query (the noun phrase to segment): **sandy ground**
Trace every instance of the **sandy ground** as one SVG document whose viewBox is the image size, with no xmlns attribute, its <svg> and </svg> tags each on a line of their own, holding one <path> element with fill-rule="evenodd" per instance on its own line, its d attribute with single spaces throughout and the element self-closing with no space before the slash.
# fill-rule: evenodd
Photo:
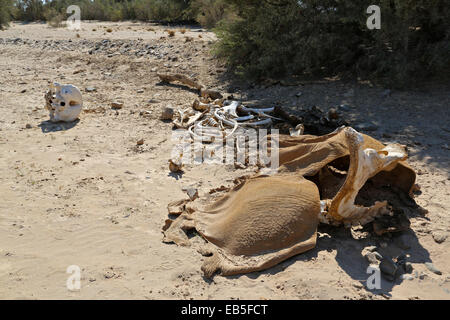
<svg viewBox="0 0 450 320">
<path fill-rule="evenodd" d="M 169 27 L 177 32 L 174 37 L 167 37 L 166 27 L 139 23 L 111 23 L 83 22 L 81 31 L 50 28 L 44 24 L 15 24 L 0 34 L 0 299 L 348 299 L 450 299 L 450 285 L 450 214 L 449 147 L 450 143 L 449 88 L 441 85 L 407 91 L 391 91 L 364 83 L 346 83 L 339 81 L 317 81 L 292 86 L 272 85 L 267 87 L 232 82 L 223 72 L 224 68 L 211 58 L 210 46 L 215 34 L 188 26 L 184 35 L 178 27 Z M 234 178 L 253 169 L 238 170 L 229 166 L 190 166 L 181 177 L 169 173 L 167 162 L 174 144 L 171 140 L 172 125 L 158 119 L 162 108 L 170 104 L 176 108 L 190 105 L 198 94 L 177 86 L 160 85 L 156 71 L 177 71 L 198 77 L 202 82 L 236 98 L 268 105 L 278 103 L 293 112 L 300 107 L 316 105 L 325 110 L 341 104 L 347 105 L 343 116 L 354 125 L 370 122 L 375 130 L 368 133 L 386 142 L 395 141 L 408 145 L 411 165 L 417 170 L 421 192 L 416 198 L 417 203 L 428 211 L 426 215 L 410 217 L 411 230 L 398 235 L 379 237 L 372 235 L 359 238 L 343 228 L 320 227 L 317 247 L 263 272 L 231 277 L 216 276 L 213 280 L 204 279 L 200 270 L 203 257 L 192 249 L 162 243 L 161 228 L 167 216 L 167 203 L 186 197 L 183 188 L 192 186 L 199 189 L 200 195 L 220 185 L 231 185 Z M 364 247 L 378 245 L 380 252 L 407 253 L 414 269 L 411 280 L 391 282 L 382 278 L 382 289 L 371 291 L 364 287 L 368 263 L 361 254 Z M 83 90 L 84 109 L 79 122 L 67 125 L 49 124 L 43 96 L 49 84 L 54 81 L 74 84 Z M 69 275 L 66 271 L 71 264 L 81 268 L 81 290 L 69 291 L 65 285 Z M 115 99 L 124 100 L 124 108 L 112 111 L 110 104 Z M 425 267 L 424 262 L 432 262 L 443 274 L 434 274 Z M 95 87 L 97 91 L 85 92 L 86 87 Z M 143 137 L 144 144 L 137 147 L 136 142 Z"/>
</svg>

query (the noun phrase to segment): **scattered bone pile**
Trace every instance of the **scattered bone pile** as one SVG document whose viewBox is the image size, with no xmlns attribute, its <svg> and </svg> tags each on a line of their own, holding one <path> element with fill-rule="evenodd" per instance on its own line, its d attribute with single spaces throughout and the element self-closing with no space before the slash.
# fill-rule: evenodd
<svg viewBox="0 0 450 320">
<path fill-rule="evenodd" d="M 255 128 L 267 128 L 271 127 L 279 129 L 280 133 L 295 136 L 301 135 L 306 131 L 307 133 L 318 134 L 327 133 L 343 125 L 346 125 L 346 122 L 331 115 L 327 115 L 317 107 L 314 106 L 306 110 L 299 110 L 300 117 L 288 113 L 278 106 L 257 108 L 253 107 L 248 107 L 237 101 L 224 99 L 222 95 L 218 92 L 207 88 L 192 78 L 179 74 L 157 74 L 162 82 L 172 83 L 173 82 L 179 82 L 189 87 L 197 89 L 201 98 L 195 100 L 192 106 L 178 111 L 173 120 L 175 127 L 188 130 L 192 138 L 201 138 L 205 141 L 211 141 L 215 139 L 226 139 L 236 133 L 238 129 Z"/>
</svg>

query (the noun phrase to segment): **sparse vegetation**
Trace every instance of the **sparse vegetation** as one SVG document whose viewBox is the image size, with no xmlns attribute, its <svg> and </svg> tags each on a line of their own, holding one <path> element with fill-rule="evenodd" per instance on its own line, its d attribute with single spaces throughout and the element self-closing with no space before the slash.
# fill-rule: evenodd
<svg viewBox="0 0 450 320">
<path fill-rule="evenodd" d="M 419 77 L 449 75 L 450 30 L 447 24 L 450 8 L 444 0 L 419 1 L 381 0 L 379 4 L 382 14 L 382 26 L 380 30 L 368 30 L 366 23 L 368 16 L 365 11 L 372 1 L 304 0 L 300 2 L 296 0 L 268 1 L 251 0 L 245 1 L 227 0 L 238 14 L 236 19 L 221 22 L 217 29 L 219 40 L 216 53 L 225 59 L 238 74 L 255 79 L 279 77 L 291 74 L 303 76 L 348 76 L 380 80 L 394 86 L 407 85 Z"/>
<path fill-rule="evenodd" d="M 229 19 L 235 15 L 229 2 L 225 0 L 193 0 L 191 5 L 191 9 L 195 17 L 196 21 L 205 27 L 210 28 L 215 27 L 218 23 L 224 19 Z"/>
<path fill-rule="evenodd" d="M 11 0 L 0 0 L 0 30 L 8 26 L 11 19 L 11 17 L 13 9 L 13 1 Z"/>
<path fill-rule="evenodd" d="M 174 22 L 195 21 L 205 27 L 215 29 L 219 39 L 216 49 L 217 56 L 223 58 L 237 74 L 256 79 L 279 77 L 287 75 L 314 76 L 347 76 L 381 80 L 397 86 L 413 81 L 418 77 L 450 76 L 449 66 L 450 62 L 450 29 L 448 25 L 450 9 L 445 0 L 420 1 L 380 0 L 382 26 L 380 30 L 369 30 L 366 25 L 367 15 L 366 8 L 373 3 L 369 0 L 355 1 L 325 0 L 146 0 L 75 0 L 70 2 L 81 7 L 82 19 L 110 21 L 134 20 Z M 0 28 L 6 27 L 11 18 L 24 21 L 45 20 L 52 26 L 59 27 L 68 16 L 66 12 L 67 0 L 0 0 Z M 175 31 L 166 31 L 169 37 L 175 37 Z M 182 35 L 187 29 L 178 29 Z"/>
</svg>

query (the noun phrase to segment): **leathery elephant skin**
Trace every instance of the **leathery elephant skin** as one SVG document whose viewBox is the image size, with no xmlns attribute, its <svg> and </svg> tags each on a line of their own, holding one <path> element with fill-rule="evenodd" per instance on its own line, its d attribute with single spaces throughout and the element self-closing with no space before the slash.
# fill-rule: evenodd
<svg viewBox="0 0 450 320">
<path fill-rule="evenodd" d="M 223 275 L 239 274 L 263 270 L 271 267 L 293 256 L 314 248 L 316 244 L 316 233 L 319 222 L 337 225 L 362 224 L 372 221 L 376 217 L 390 212 L 386 202 L 378 202 L 369 207 L 355 205 L 355 198 L 358 191 L 368 179 L 377 178 L 379 174 L 391 183 L 396 182 L 389 179 L 390 173 L 396 178 L 400 187 L 409 193 L 415 180 L 415 174 L 404 161 L 407 155 L 401 146 L 395 144 L 386 146 L 374 139 L 361 134 L 350 128 L 341 128 L 325 136 L 280 137 L 280 166 L 277 173 L 271 175 L 257 174 L 253 177 L 240 179 L 234 187 L 226 189 L 222 196 L 211 199 L 184 200 L 169 204 L 169 213 L 179 215 L 175 220 L 167 219 L 164 228 L 164 242 L 188 246 L 191 244 L 185 232 L 190 229 L 196 229 L 206 242 L 205 246 L 196 249 L 206 256 L 202 269 L 206 277 L 211 277 L 217 272 Z M 329 198 L 321 199 L 320 190 L 324 188 L 314 177 L 320 176 L 325 168 L 339 160 L 347 160 L 348 164 L 347 171 L 333 194 Z"/>
</svg>

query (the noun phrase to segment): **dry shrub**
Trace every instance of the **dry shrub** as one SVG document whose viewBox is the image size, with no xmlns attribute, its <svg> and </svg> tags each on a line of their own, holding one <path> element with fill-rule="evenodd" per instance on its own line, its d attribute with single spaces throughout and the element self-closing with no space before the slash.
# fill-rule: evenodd
<svg viewBox="0 0 450 320">
<path fill-rule="evenodd" d="M 175 35 L 175 31 L 173 30 L 168 30 L 167 32 L 169 36 L 170 37 L 174 37 Z"/>
<path fill-rule="evenodd" d="M 186 29 L 182 28 L 184 29 L 180 29 L 179 31 L 181 34 L 185 34 L 186 33 Z"/>
<path fill-rule="evenodd" d="M 394 87 L 413 85 L 419 78 L 438 77 L 447 71 L 450 64 L 450 32 L 448 28 L 448 18 L 450 14 L 450 6 L 443 0 L 418 1 L 380 0 L 378 4 L 381 9 L 381 29 L 369 30 L 366 23 L 369 15 L 364 13 L 372 1 L 304 0 L 263 1 L 255 0 L 227 0 L 235 5 L 239 18 L 232 21 L 223 19 L 216 30 L 219 38 L 215 53 L 220 57 L 224 57 L 232 68 L 239 74 L 254 79 L 281 77 L 288 75 L 301 76 L 335 76 L 378 80 Z"/>
<path fill-rule="evenodd" d="M 50 27 L 55 28 L 65 27 L 66 23 L 65 22 L 65 18 L 64 14 L 60 13 L 61 14 L 52 15 L 51 17 L 47 18 L 47 21 Z"/>
<path fill-rule="evenodd" d="M 197 12 L 196 19 L 203 27 L 212 28 L 216 26 L 221 20 L 231 18 L 234 14 L 230 4 L 231 1 L 227 0 L 193 0 L 191 4 L 192 11 Z"/>
<path fill-rule="evenodd" d="M 109 34 L 110 33 L 113 31 L 111 28 L 107 28 L 106 30 Z"/>
</svg>

